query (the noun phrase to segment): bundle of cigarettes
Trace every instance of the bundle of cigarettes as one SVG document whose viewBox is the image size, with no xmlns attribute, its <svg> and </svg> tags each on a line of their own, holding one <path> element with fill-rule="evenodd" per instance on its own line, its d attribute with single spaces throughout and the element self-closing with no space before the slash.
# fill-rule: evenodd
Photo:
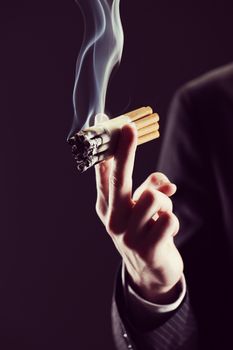
<svg viewBox="0 0 233 350">
<path fill-rule="evenodd" d="M 83 172 L 94 165 L 113 156 L 117 145 L 117 141 L 122 127 L 126 124 L 134 123 L 137 129 L 138 139 L 138 145 L 150 141 L 159 137 L 159 117 L 157 113 L 153 113 L 151 107 L 143 107 L 109 120 L 101 122 L 94 126 L 84 129 L 77 133 L 68 140 L 68 142 L 72 147 L 72 152 L 77 163 L 78 172 Z"/>
</svg>

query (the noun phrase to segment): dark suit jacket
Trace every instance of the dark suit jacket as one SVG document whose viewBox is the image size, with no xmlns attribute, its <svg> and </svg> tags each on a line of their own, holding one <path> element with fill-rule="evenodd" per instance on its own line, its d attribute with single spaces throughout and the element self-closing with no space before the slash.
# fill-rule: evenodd
<svg viewBox="0 0 233 350">
<path fill-rule="evenodd" d="M 179 219 L 181 226 L 176 242 L 183 256 L 185 267 L 185 272 L 188 288 L 188 295 L 180 307 L 159 324 L 155 323 L 154 328 L 143 329 L 136 326 L 127 309 L 127 303 L 122 292 L 120 278 L 116 284 L 116 288 L 112 311 L 114 335 L 118 349 L 136 348 L 145 350 L 152 349 L 229 349 L 233 349 L 233 326 L 231 320 L 233 313 L 233 63 L 207 74 L 189 83 L 177 92 L 173 100 L 168 117 L 165 137 L 158 167 L 158 171 L 164 172 L 178 187 L 177 193 L 174 197 L 175 212 Z M 198 331 L 198 344 L 194 343 L 197 336 Z"/>
</svg>

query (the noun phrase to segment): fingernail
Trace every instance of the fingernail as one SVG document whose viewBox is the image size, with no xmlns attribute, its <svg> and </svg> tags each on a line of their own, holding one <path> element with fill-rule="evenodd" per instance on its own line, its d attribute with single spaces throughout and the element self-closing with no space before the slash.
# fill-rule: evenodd
<svg viewBox="0 0 233 350">
<path fill-rule="evenodd" d="M 98 113 L 95 117 L 95 124 L 98 124 L 106 121 L 109 120 L 108 116 L 106 114 L 102 113 Z"/>
</svg>

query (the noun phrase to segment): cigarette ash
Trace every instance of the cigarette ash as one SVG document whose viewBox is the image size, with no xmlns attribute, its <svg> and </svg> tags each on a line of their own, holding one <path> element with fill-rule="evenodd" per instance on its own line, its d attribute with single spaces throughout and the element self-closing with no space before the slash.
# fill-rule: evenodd
<svg viewBox="0 0 233 350">
<path fill-rule="evenodd" d="M 81 131 L 77 133 L 68 140 L 68 142 L 72 147 L 72 153 L 77 164 L 77 168 L 80 173 L 84 172 L 92 166 L 103 160 L 106 152 L 101 152 L 101 147 L 104 143 L 104 139 L 100 135 L 96 136 L 89 132 Z M 105 147 L 106 150 L 109 147 Z"/>
</svg>

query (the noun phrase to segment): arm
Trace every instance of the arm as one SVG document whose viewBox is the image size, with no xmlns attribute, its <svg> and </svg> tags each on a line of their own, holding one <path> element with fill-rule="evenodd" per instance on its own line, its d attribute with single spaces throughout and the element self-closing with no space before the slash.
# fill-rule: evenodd
<svg viewBox="0 0 233 350">
<path fill-rule="evenodd" d="M 124 261 L 127 270 L 131 279 L 131 283 L 141 296 L 152 302 L 172 302 L 176 284 L 183 273 L 183 264 L 179 253 L 174 244 L 173 238 L 177 234 L 179 227 L 178 220 L 172 211 L 172 203 L 168 196 L 173 194 L 176 190 L 176 186 L 170 183 L 165 175 L 158 173 L 152 174 L 132 195 L 132 176 L 136 146 L 136 130 L 128 125 L 122 129 L 122 133 L 115 159 L 103 162 L 96 166 L 97 197 L 96 210 Z"/>
<path fill-rule="evenodd" d="M 177 286 L 183 271 L 183 263 L 180 255 L 174 243 L 174 236 L 178 233 L 179 223 L 172 211 L 172 203 L 169 197 L 176 191 L 176 186 L 170 183 L 166 176 L 160 173 L 152 174 L 132 195 L 132 175 L 136 145 L 136 131 L 128 126 L 123 128 L 115 159 L 96 165 L 97 199 L 96 210 L 118 250 L 122 257 L 134 288 L 140 296 L 151 302 L 160 303 L 172 303 L 177 296 Z M 119 291 L 116 295 L 117 304 L 114 304 L 113 311 L 115 315 L 115 331 L 119 342 L 124 337 L 121 330 L 125 327 L 129 329 L 134 342 L 145 349 L 155 349 L 158 344 L 156 339 L 161 338 L 161 329 L 153 331 L 146 335 L 134 331 L 127 319 L 127 307 L 124 303 L 124 297 L 121 299 L 122 291 L 120 286 Z M 181 327 L 173 327 L 172 337 L 167 348 L 171 349 L 183 346 L 185 341 L 190 338 L 192 327 L 189 327 L 189 333 L 185 332 L 185 339 L 182 326 L 187 322 L 187 318 L 184 314 L 184 322 L 180 322 Z M 189 315 L 188 303 L 183 305 Z M 118 349 L 124 349 L 123 345 L 119 345 Z"/>
</svg>

